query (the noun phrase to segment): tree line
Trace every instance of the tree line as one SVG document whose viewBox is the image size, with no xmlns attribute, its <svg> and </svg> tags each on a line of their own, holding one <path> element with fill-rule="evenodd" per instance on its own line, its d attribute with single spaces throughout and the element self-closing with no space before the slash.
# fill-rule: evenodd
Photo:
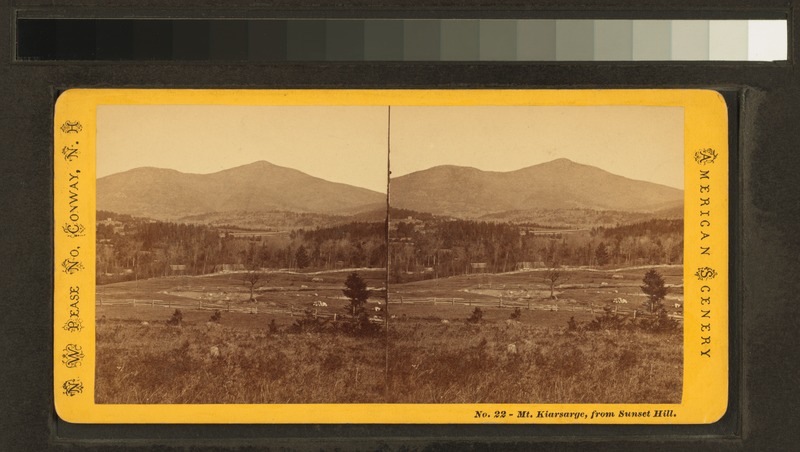
<svg viewBox="0 0 800 452">
<path fill-rule="evenodd" d="M 519 269 L 565 265 L 574 266 L 618 266 L 668 264 L 681 264 L 683 259 L 683 220 L 654 220 L 608 228 L 599 228 L 561 232 L 553 230 L 538 230 L 530 225 L 466 220 L 437 219 L 430 221 L 407 220 L 393 223 L 390 233 L 391 260 L 390 273 L 395 282 L 424 277 L 436 278 L 478 272 L 504 272 Z"/>
<path fill-rule="evenodd" d="M 298 229 L 283 233 L 260 234 L 256 231 L 237 231 L 204 225 L 166 222 L 138 218 L 99 211 L 97 227 L 97 280 L 99 284 L 111 282 L 181 274 L 198 275 L 227 270 L 243 270 L 264 268 L 323 269 L 371 267 L 385 268 L 387 257 L 385 234 L 385 223 L 356 222 L 328 227 L 319 227 L 312 229 Z"/>
<path fill-rule="evenodd" d="M 227 270 L 242 270 L 264 268 L 281 268 L 325 270 L 344 268 L 385 268 L 390 259 L 390 273 L 395 282 L 411 279 L 443 277 L 476 272 L 504 272 L 522 268 L 549 267 L 556 265 L 582 266 L 682 264 L 683 220 L 653 220 L 629 225 L 564 232 L 542 229 L 535 225 L 451 219 L 431 216 L 421 219 L 409 211 L 406 220 L 392 221 L 387 249 L 386 222 L 353 222 L 329 226 L 261 234 L 257 231 L 246 231 L 195 224 L 164 222 L 99 211 L 97 229 L 97 283 L 181 274 L 198 275 Z"/>
</svg>

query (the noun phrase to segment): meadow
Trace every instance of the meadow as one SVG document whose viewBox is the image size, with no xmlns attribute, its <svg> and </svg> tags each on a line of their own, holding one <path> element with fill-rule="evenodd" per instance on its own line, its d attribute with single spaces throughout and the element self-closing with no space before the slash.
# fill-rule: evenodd
<svg viewBox="0 0 800 452">
<path fill-rule="evenodd" d="M 104 319 L 98 323 L 97 403 L 465 403 L 498 402 L 539 403 L 679 403 L 681 394 L 682 349 L 680 336 L 627 331 L 569 332 L 564 328 L 538 327 L 516 321 L 483 323 L 397 322 L 390 329 L 389 378 L 385 379 L 385 337 L 355 337 L 328 332 L 295 334 L 286 332 L 287 324 L 270 331 L 268 315 L 236 314 L 224 315 L 220 323 L 206 324 L 205 316 L 189 315 L 180 327 L 155 322 L 144 326 L 140 322 Z"/>
<path fill-rule="evenodd" d="M 628 328 L 568 328 L 568 324 L 587 326 L 622 296 L 631 299 L 628 311 L 638 308 L 642 269 L 602 272 L 575 269 L 554 300 L 536 272 L 466 276 L 393 285 L 390 291 L 388 353 L 385 335 L 353 336 L 336 327 L 347 303 L 340 290 L 346 273 L 308 274 L 289 272 L 271 274 L 257 291 L 257 302 L 248 302 L 249 291 L 238 274 L 163 278 L 98 286 L 97 327 L 96 402 L 101 403 L 478 403 L 487 402 L 550 403 L 680 403 L 681 396 L 683 339 L 681 330 L 660 333 Z M 681 301 L 680 267 L 662 268 L 674 299 Z M 292 328 L 299 320 L 316 316 L 324 326 L 317 330 Z M 364 271 L 369 287 L 381 287 L 381 271 Z M 167 324 L 177 305 L 183 317 L 180 324 Z M 477 307 L 483 312 L 480 321 L 467 321 Z M 369 306 L 379 307 L 378 300 L 371 299 Z M 324 301 L 327 306 L 314 306 L 314 301 Z M 138 305 L 126 303 L 138 296 Z M 156 298 L 170 307 L 153 303 Z"/>
</svg>

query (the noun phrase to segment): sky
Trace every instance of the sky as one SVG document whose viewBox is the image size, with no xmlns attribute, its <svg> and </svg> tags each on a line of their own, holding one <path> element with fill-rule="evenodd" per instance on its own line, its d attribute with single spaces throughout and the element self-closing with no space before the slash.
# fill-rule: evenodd
<svg viewBox="0 0 800 452">
<path fill-rule="evenodd" d="M 143 166 L 175 169 L 187 173 L 210 173 L 262 160 L 299 170 L 316 177 L 366 188 L 386 193 L 387 107 L 223 106 L 136 106 L 106 105 L 98 107 L 97 176 L 101 177 Z M 391 164 L 393 177 L 445 164 L 473 167 L 490 171 L 511 171 L 563 157 L 627 177 L 683 188 L 683 109 L 679 107 L 566 107 L 473 106 L 469 107 L 391 107 Z"/>
<path fill-rule="evenodd" d="M 181 105 L 147 106 L 106 105 L 97 107 L 97 178 L 143 166 L 175 169 L 182 172 L 205 174 L 264 160 L 277 165 L 296 169 L 316 177 L 366 188 L 385 193 L 387 181 L 387 107 L 223 106 L 185 106 Z"/>
<path fill-rule="evenodd" d="M 475 107 L 468 107 L 414 107 L 392 108 L 392 178 L 442 164 L 469 166 L 488 171 L 510 171 L 562 158 L 597 167 L 613 173 L 635 179 L 648 181 L 683 189 L 683 107 L 614 106 L 546 107 Z"/>
</svg>

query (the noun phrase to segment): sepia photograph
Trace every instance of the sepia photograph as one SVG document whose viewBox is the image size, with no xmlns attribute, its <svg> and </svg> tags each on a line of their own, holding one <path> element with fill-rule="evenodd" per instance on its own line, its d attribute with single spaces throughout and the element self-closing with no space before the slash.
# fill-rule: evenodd
<svg viewBox="0 0 800 452">
<path fill-rule="evenodd" d="M 683 295 L 684 115 L 681 107 L 613 106 L 274 106 L 116 105 L 98 107 L 96 215 L 96 404 L 272 404 L 681 403 L 683 374 Z"/>
<path fill-rule="evenodd" d="M 105 404 L 304 403 L 378 402 L 383 393 L 383 343 L 378 334 L 383 324 L 386 272 L 387 109 L 374 107 L 124 106 L 98 107 L 97 184 L 96 402 Z"/>
<path fill-rule="evenodd" d="M 396 319 L 390 364 L 393 394 L 401 401 L 417 403 L 681 403 L 683 370 L 683 109 L 671 107 L 570 107 L 474 106 L 466 107 L 392 107 L 389 264 L 389 304 Z"/>
</svg>

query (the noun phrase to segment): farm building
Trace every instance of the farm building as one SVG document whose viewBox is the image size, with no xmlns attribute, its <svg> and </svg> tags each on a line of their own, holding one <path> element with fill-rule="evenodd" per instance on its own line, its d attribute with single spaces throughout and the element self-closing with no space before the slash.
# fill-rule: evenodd
<svg viewBox="0 0 800 452">
<path fill-rule="evenodd" d="M 472 271 L 478 273 L 482 273 L 486 271 L 487 267 L 487 263 L 483 262 L 473 262 L 475 263 L 470 263 L 470 267 Z"/>
<path fill-rule="evenodd" d="M 181 264 L 170 264 L 170 270 L 171 274 L 176 275 L 181 275 L 186 274 L 187 269 L 187 265 Z"/>
<path fill-rule="evenodd" d="M 214 272 L 223 272 L 242 271 L 246 269 L 243 264 L 219 264 L 214 266 Z"/>
</svg>

